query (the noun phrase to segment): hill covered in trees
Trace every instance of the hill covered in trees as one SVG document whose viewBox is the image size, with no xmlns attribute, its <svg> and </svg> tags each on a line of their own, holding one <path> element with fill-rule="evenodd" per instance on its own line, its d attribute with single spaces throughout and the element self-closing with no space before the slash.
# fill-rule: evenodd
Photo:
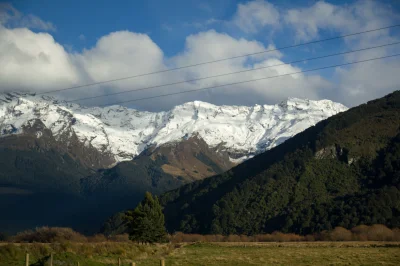
<svg viewBox="0 0 400 266">
<path fill-rule="evenodd" d="M 278 146 L 245 162 L 223 174 L 186 185 L 162 195 L 159 200 L 164 207 L 167 228 L 170 232 L 181 231 L 188 233 L 245 234 L 269 233 L 275 230 L 305 234 L 329 230 L 337 226 L 350 228 L 360 224 L 384 224 L 390 227 L 400 227 L 400 90 L 380 99 L 374 100 L 322 121 Z"/>
</svg>

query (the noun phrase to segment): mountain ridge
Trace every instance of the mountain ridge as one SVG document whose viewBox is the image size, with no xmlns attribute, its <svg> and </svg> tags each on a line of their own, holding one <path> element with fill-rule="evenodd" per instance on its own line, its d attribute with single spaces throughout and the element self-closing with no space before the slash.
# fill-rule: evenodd
<svg viewBox="0 0 400 266">
<path fill-rule="evenodd" d="M 118 162 L 130 160 L 149 147 L 177 141 L 198 134 L 212 148 L 218 147 L 228 151 L 233 162 L 237 163 L 277 145 L 292 136 L 319 121 L 339 112 L 347 110 L 346 106 L 326 100 L 315 101 L 290 98 L 276 105 L 256 105 L 252 107 L 240 106 L 215 105 L 199 101 L 189 102 L 175 107 L 170 110 L 156 113 L 137 110 L 120 106 L 98 107 L 85 107 L 77 104 L 69 103 L 47 96 L 37 96 L 29 94 L 8 93 L 0 96 L 0 132 L 3 136 L 20 133 L 23 126 L 33 119 L 41 120 L 45 126 L 51 130 L 56 138 L 65 142 L 73 135 L 86 147 L 92 147 L 108 157 L 101 166 L 106 169 Z"/>
<path fill-rule="evenodd" d="M 0 95 L 0 157 L 3 163 L 0 169 L 0 210 L 4 217 L 0 223 L 9 233 L 43 225 L 70 226 L 82 232 L 93 233 L 106 218 L 139 202 L 145 192 L 149 191 L 157 195 L 185 184 L 219 174 L 257 153 L 276 145 L 319 120 L 345 109 L 342 105 L 326 101 L 317 102 L 297 99 L 288 99 L 279 105 L 246 107 L 217 106 L 201 102 L 186 103 L 170 111 L 157 113 L 143 112 L 119 106 L 113 106 L 104 108 L 83 106 L 63 102 L 51 97 L 11 93 Z M 29 208 L 30 219 L 21 219 L 21 211 Z M 55 211 L 54 207 L 56 203 L 61 207 Z M 74 218 L 79 214 L 79 221 Z"/>
<path fill-rule="evenodd" d="M 360 224 L 382 223 L 390 227 L 398 227 L 400 223 L 400 90 L 379 99 L 374 100 L 338 114 L 320 122 L 281 144 L 241 164 L 222 174 L 189 184 L 160 195 L 160 201 L 164 207 L 167 227 L 170 232 L 181 231 L 188 233 L 217 234 L 255 234 L 275 231 L 292 232 L 304 234 L 318 232 L 339 226 L 350 228 Z"/>
</svg>

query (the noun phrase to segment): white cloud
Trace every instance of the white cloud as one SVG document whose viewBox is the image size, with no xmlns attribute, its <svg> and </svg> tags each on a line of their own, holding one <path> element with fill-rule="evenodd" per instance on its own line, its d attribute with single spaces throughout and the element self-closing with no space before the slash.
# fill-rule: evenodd
<svg viewBox="0 0 400 266">
<path fill-rule="evenodd" d="M 56 27 L 50 22 L 46 22 L 42 20 L 38 17 L 31 14 L 26 15 L 22 13 L 17 10 L 10 4 L 4 3 L 0 3 L 0 24 L 7 26 L 16 27 L 23 27 L 40 30 L 47 31 L 56 31 Z"/>
<path fill-rule="evenodd" d="M 273 44 L 265 45 L 259 41 L 237 38 L 212 30 L 190 35 L 186 38 L 184 49 L 173 57 L 167 58 L 161 49 L 148 35 L 125 31 L 114 32 L 101 37 L 94 46 L 79 53 L 67 50 L 48 33 L 36 33 L 26 28 L 7 28 L 0 25 L 0 90 L 18 90 L 45 91 L 158 71 L 247 54 L 275 48 Z M 335 77 L 332 83 L 317 74 L 299 74 L 253 82 L 238 84 L 199 92 L 183 94 L 133 103 L 136 107 L 149 110 L 164 110 L 187 101 L 202 100 L 217 104 L 251 104 L 275 103 L 287 97 L 295 97 L 316 99 L 329 98 L 351 106 L 383 95 L 395 89 L 400 82 L 400 75 L 395 74 L 400 68 L 398 61 L 388 60 L 349 67 L 336 70 Z M 72 99 L 147 87 L 216 75 L 268 66 L 272 67 L 213 79 L 207 79 L 189 83 L 141 91 L 82 102 L 89 105 L 104 104 L 120 101 L 220 85 L 302 71 L 301 68 L 288 65 L 273 67 L 274 65 L 284 63 L 283 54 L 277 51 L 247 58 L 243 57 L 155 75 L 148 75 L 125 80 L 67 91 L 60 96 Z M 390 11 L 376 3 L 365 1 L 358 5 L 335 6 L 321 1 L 306 9 L 290 10 L 286 14 L 292 14 L 290 20 L 286 17 L 286 21 L 304 39 L 317 38 L 321 30 L 331 30 L 344 33 L 353 29 L 362 28 L 368 23 L 378 26 L 391 21 Z M 396 40 L 389 30 L 363 37 L 353 38 L 345 43 L 354 49 Z M 346 61 L 391 54 L 395 49 L 391 48 L 367 53 L 361 53 L 345 57 Z M 350 14 L 354 15 L 341 22 L 324 22 L 320 17 L 341 19 Z M 310 21 L 296 26 L 295 16 L 308 16 Z M 267 2 L 255 1 L 250 3 L 264 4 Z M 371 7 L 374 11 L 362 10 Z M 368 22 L 362 23 L 367 18 Z"/>
<path fill-rule="evenodd" d="M 291 9 L 285 12 L 284 21 L 295 30 L 297 40 L 302 41 L 308 41 L 319 36 L 321 30 L 331 30 L 347 34 L 388 26 L 395 15 L 391 9 L 385 6 L 380 4 L 376 1 L 364 0 L 360 0 L 350 5 L 334 5 L 320 0 L 310 7 Z M 373 33 L 365 36 L 371 36 L 375 38 L 377 34 L 382 34 L 382 32 L 378 33 Z"/>
<path fill-rule="evenodd" d="M 127 77 L 137 74 L 141 74 L 165 70 L 163 51 L 152 41 L 148 35 L 124 31 L 114 32 L 100 38 L 92 49 L 85 49 L 81 54 L 71 54 L 70 56 L 76 67 L 79 68 L 81 73 L 84 73 L 89 83 L 99 82 Z M 76 93 L 68 93 L 70 99 L 74 99 L 79 98 L 107 93 L 110 93 L 151 86 L 157 82 L 160 84 L 168 80 L 161 80 L 162 75 L 157 76 L 146 76 L 109 83 L 99 86 L 89 87 L 85 89 L 76 91 Z M 126 100 L 126 94 L 120 97 L 98 99 L 94 102 L 87 103 L 105 103 L 111 101 L 122 100 Z M 134 99 L 135 95 L 132 94 L 127 96 Z"/>
<path fill-rule="evenodd" d="M 151 100 L 136 104 L 144 108 L 153 104 L 163 109 L 169 108 L 174 105 L 195 99 L 220 104 L 240 104 L 275 103 L 287 97 L 306 97 L 316 99 L 318 98 L 317 88 L 329 88 L 329 83 L 316 76 L 294 75 L 281 78 L 239 84 L 217 88 L 211 90 Z M 226 34 L 222 34 L 211 30 L 206 32 L 201 32 L 187 37 L 183 52 L 167 60 L 167 64 L 174 67 L 179 67 L 191 65 L 201 62 L 207 62 L 223 58 L 228 58 L 275 48 L 273 46 L 265 47 L 262 43 L 255 41 L 249 41 L 245 39 L 236 39 Z M 249 60 L 244 57 L 183 69 L 177 72 L 175 76 L 161 79 L 161 84 L 170 81 L 188 80 L 228 73 L 249 70 L 283 63 L 280 59 L 282 54 L 276 51 L 269 53 L 254 56 Z M 239 82 L 300 71 L 300 69 L 289 65 L 273 67 L 210 79 L 202 80 L 183 85 L 179 85 L 152 91 L 149 95 L 150 92 L 135 94 L 138 98 L 171 92 L 185 91 Z"/>
<path fill-rule="evenodd" d="M 356 65 L 349 68 L 338 68 L 336 71 L 335 80 L 338 85 L 334 95 L 326 95 L 332 99 L 337 100 L 349 106 L 352 106 L 364 103 L 370 100 L 381 97 L 395 90 L 399 90 L 400 78 L 398 74 L 400 70 L 400 63 L 398 58 L 393 58 L 391 59 L 374 61 Z"/>
<path fill-rule="evenodd" d="M 284 16 L 284 20 L 291 29 L 295 31 L 297 41 L 308 41 L 319 38 L 322 31 L 327 31 L 331 32 L 335 35 L 355 33 L 385 27 L 395 24 L 399 19 L 399 14 L 394 13 L 393 9 L 389 6 L 376 1 L 364 0 L 360 0 L 352 4 L 334 5 L 323 1 L 319 1 L 308 7 L 288 10 Z M 326 92 L 323 96 L 343 103 L 349 106 L 353 106 L 384 95 L 398 89 L 398 84 L 400 84 L 400 76 L 395 74 L 400 70 L 400 65 L 396 59 L 383 59 L 349 66 L 336 69 L 333 79 L 336 85 L 336 89 Z M 392 34 L 390 29 L 383 30 L 357 35 L 350 38 L 345 38 L 344 41 L 349 49 L 356 49 L 380 45 L 400 41 Z M 398 45 L 366 51 L 346 55 L 343 59 L 347 62 L 351 62 L 378 57 L 385 56 L 400 52 L 400 47 Z"/>
<path fill-rule="evenodd" d="M 208 61 L 244 55 L 245 54 L 255 53 L 263 51 L 266 49 L 263 44 L 257 41 L 249 41 L 243 38 L 236 39 L 225 33 L 219 33 L 214 30 L 209 30 L 209 31 L 187 36 L 184 51 L 179 55 L 174 58 L 178 65 L 183 61 L 188 64 L 198 63 L 200 58 L 204 61 Z M 259 55 L 255 58 L 275 57 L 279 57 L 282 55 L 278 50 L 273 52 Z M 247 58 L 243 57 L 233 61 L 243 64 Z M 225 64 L 229 64 L 229 61 L 225 61 Z M 206 67 L 212 66 L 211 64 Z"/>
<path fill-rule="evenodd" d="M 42 91 L 77 84 L 80 80 L 79 74 L 71 60 L 69 55 L 62 46 L 56 42 L 50 34 L 44 33 L 35 33 L 26 28 L 8 29 L 0 25 L 0 82 L 2 90 L 29 90 Z"/>
<path fill-rule="evenodd" d="M 247 33 L 255 33 L 262 28 L 268 25 L 276 25 L 279 23 L 280 15 L 278 11 L 273 4 L 263 0 L 256 0 L 243 4 L 239 4 L 236 13 L 231 22 L 238 27 L 243 31 Z"/>
<path fill-rule="evenodd" d="M 163 53 L 159 47 L 145 34 L 140 34 L 127 31 L 118 31 L 105 36 L 99 39 L 94 48 L 88 50 L 84 50 L 82 54 L 76 56 L 83 65 L 85 70 L 94 81 L 113 79 L 112 78 L 129 76 L 133 73 L 144 73 L 165 69 L 162 63 L 163 59 Z"/>
<path fill-rule="evenodd" d="M 204 62 L 222 58 L 238 56 L 274 48 L 273 46 L 266 47 L 259 42 L 233 38 L 226 34 L 222 34 L 212 30 L 188 36 L 186 42 L 184 51 L 172 58 L 166 58 L 160 48 L 146 35 L 126 31 L 114 32 L 99 39 L 95 46 L 80 53 L 69 53 L 47 33 L 35 33 L 27 29 L 8 29 L 1 27 L 0 42 L 0 60 L 1 64 L 0 81 L 2 89 L 15 90 L 43 91 L 96 82 L 163 70 L 172 67 L 186 66 L 202 61 Z M 189 100 L 202 100 L 222 104 L 250 104 L 268 102 L 272 103 L 289 96 L 317 98 L 316 87 L 325 83 L 319 78 L 301 75 L 287 78 L 256 82 L 215 89 L 208 92 L 184 94 L 179 96 L 160 98 L 149 101 L 138 102 L 136 105 L 144 109 L 166 109 Z M 251 69 L 257 67 L 282 63 L 279 59 L 282 55 L 276 50 L 275 52 L 254 56 L 250 59 L 240 58 L 163 74 L 146 76 L 69 91 L 63 97 L 71 99 L 146 87 L 185 80 Z M 257 78 L 298 71 L 298 69 L 291 66 L 283 66 L 266 69 L 185 84 L 143 91 L 85 102 L 89 104 L 109 103 L 115 101 L 153 96 L 155 95 L 219 85 Z"/>
</svg>

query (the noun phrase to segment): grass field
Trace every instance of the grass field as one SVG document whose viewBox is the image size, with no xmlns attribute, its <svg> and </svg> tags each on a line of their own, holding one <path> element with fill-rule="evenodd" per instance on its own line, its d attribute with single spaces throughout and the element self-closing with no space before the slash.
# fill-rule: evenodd
<svg viewBox="0 0 400 266">
<path fill-rule="evenodd" d="M 110 265 L 118 265 L 118 258 L 121 258 L 122 264 L 127 266 L 134 261 L 137 266 L 143 266 L 160 265 L 159 258 L 165 258 L 166 266 L 173 265 L 189 266 L 194 265 L 205 265 L 209 266 L 216 265 L 400 265 L 400 242 L 299 242 L 275 243 L 206 243 L 184 244 L 146 245 L 136 245 L 128 243 L 89 243 L 81 244 L 75 243 L 53 244 L 1 244 L 0 249 L 0 266 L 24 265 L 25 252 L 29 251 L 32 265 L 48 265 L 50 252 L 54 252 L 54 266 L 60 265 L 76 265 L 79 261 L 81 266 Z"/>
</svg>

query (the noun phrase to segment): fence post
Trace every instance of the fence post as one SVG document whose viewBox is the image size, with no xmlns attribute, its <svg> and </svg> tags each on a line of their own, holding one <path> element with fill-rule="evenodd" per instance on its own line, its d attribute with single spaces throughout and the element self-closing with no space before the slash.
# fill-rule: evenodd
<svg viewBox="0 0 400 266">
<path fill-rule="evenodd" d="M 166 260 L 162 259 L 160 261 L 160 266 L 165 266 L 165 261 Z"/>
<path fill-rule="evenodd" d="M 131 266 L 136 266 L 136 263 L 135 262 L 131 262 Z"/>
<path fill-rule="evenodd" d="M 121 266 L 121 258 L 118 258 L 118 266 Z"/>
<path fill-rule="evenodd" d="M 77 266 L 80 266 L 80 262 L 77 262 Z"/>
<path fill-rule="evenodd" d="M 29 253 L 26 253 L 25 263 L 26 261 L 25 265 L 28 266 L 29 266 Z"/>
<path fill-rule="evenodd" d="M 53 266 L 53 253 L 51 253 L 50 258 L 50 266 Z"/>
</svg>

